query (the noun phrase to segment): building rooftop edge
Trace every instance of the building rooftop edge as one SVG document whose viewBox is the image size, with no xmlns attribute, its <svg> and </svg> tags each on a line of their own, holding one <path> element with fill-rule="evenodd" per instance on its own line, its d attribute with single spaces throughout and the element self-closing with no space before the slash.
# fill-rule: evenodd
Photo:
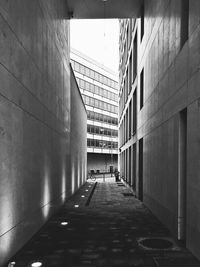
<svg viewBox="0 0 200 267">
<path fill-rule="evenodd" d="M 80 57 L 93 64 L 97 66 L 107 72 L 108 72 L 114 76 L 116 76 L 116 79 L 118 79 L 118 73 L 111 69 L 105 66 L 101 63 L 95 60 L 81 52 L 72 47 L 70 47 L 70 52 Z"/>
</svg>

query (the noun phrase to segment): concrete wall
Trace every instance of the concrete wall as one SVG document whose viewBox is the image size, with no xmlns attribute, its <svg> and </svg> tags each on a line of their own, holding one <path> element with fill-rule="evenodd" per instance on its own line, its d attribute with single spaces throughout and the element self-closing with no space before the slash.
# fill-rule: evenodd
<svg viewBox="0 0 200 267">
<path fill-rule="evenodd" d="M 140 21 L 138 19 L 139 49 L 138 76 L 144 66 L 144 105 L 142 109 L 138 109 L 137 139 L 143 138 L 144 142 L 143 157 L 143 196 L 144 202 L 171 230 L 179 238 L 178 225 L 178 209 L 180 198 L 180 175 L 185 169 L 186 179 L 186 183 L 183 203 L 186 213 L 186 245 L 198 258 L 200 254 L 200 186 L 199 177 L 200 169 L 199 158 L 200 152 L 199 147 L 200 131 L 200 104 L 199 100 L 200 94 L 199 86 L 200 76 L 199 65 L 200 67 L 200 24 L 199 20 L 200 12 L 200 5 L 199 1 L 189 0 L 189 38 L 182 47 L 181 42 L 181 1 L 150 1 L 145 1 L 144 37 L 140 44 Z M 187 125 L 187 138 L 186 142 L 187 154 L 183 153 L 186 159 L 186 169 L 181 162 L 182 160 L 180 153 L 182 147 L 181 134 L 181 111 L 187 107 L 187 115 L 186 119 Z M 140 99 L 140 91 L 138 90 L 138 104 Z M 138 78 L 138 88 L 140 87 L 140 79 Z"/>
<path fill-rule="evenodd" d="M 72 176 L 71 185 L 71 189 L 73 194 L 86 180 L 87 174 L 87 114 L 85 106 L 79 89 L 72 69 L 71 67 L 71 105 L 71 127 L 70 138 L 71 142 L 70 146 L 71 164 L 71 178 Z"/>
<path fill-rule="evenodd" d="M 66 0 L 30 1 L 25 0 L 15 1 L 0 1 L 0 256 L 0 266 L 19 249 L 63 202 L 70 193 L 69 180 L 69 165 L 70 97 L 69 43 L 69 28 L 68 21 L 63 19 L 67 14 Z"/>
<path fill-rule="evenodd" d="M 118 155 L 114 154 L 113 155 L 112 165 L 111 162 L 111 155 L 109 154 L 104 154 L 92 153 L 88 153 L 87 168 L 88 172 L 91 170 L 100 170 L 100 172 L 110 172 L 110 168 L 111 164 L 113 167 L 114 165 L 113 170 L 115 170 L 115 168 L 118 168 L 118 161 L 117 156 Z"/>
</svg>

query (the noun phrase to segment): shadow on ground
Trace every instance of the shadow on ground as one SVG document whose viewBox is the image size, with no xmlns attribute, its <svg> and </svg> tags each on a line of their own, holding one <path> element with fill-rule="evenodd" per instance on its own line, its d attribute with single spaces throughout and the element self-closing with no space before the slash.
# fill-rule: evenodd
<svg viewBox="0 0 200 267">
<path fill-rule="evenodd" d="M 67 201 L 63 208 L 53 217 L 48 222 L 11 260 L 15 267 L 25 267 L 34 266 L 34 261 L 43 264 L 35 266 L 82 267 L 100 266 L 105 267 L 126 267 L 130 266 L 137 267 L 199 267 L 200 263 L 183 247 L 175 240 L 171 237 L 169 232 L 151 213 L 141 202 L 136 199 L 130 189 L 121 183 L 115 183 L 112 179 L 109 183 L 105 183 L 101 180 L 96 182 L 87 182 L 71 199 Z"/>
</svg>

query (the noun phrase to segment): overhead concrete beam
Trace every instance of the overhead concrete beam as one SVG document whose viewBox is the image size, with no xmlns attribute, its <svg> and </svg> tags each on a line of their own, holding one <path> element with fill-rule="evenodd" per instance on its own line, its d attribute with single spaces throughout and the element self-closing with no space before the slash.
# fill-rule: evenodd
<svg viewBox="0 0 200 267">
<path fill-rule="evenodd" d="M 67 0 L 69 11 L 69 18 L 79 19 L 110 18 L 134 18 L 138 17 L 140 12 L 140 8 L 143 2 L 143 0 Z"/>
</svg>

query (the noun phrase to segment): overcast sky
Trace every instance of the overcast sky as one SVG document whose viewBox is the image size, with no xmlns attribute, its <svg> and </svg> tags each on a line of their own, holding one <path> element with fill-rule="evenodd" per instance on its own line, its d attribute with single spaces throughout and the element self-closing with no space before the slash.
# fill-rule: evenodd
<svg viewBox="0 0 200 267">
<path fill-rule="evenodd" d="M 99 62 L 105 66 L 117 72 L 118 72 L 119 48 L 118 49 L 119 39 L 119 25 L 118 20 L 114 19 L 109 19 L 77 20 L 70 20 L 71 27 L 70 32 L 71 30 L 71 47 L 76 49 Z"/>
</svg>

